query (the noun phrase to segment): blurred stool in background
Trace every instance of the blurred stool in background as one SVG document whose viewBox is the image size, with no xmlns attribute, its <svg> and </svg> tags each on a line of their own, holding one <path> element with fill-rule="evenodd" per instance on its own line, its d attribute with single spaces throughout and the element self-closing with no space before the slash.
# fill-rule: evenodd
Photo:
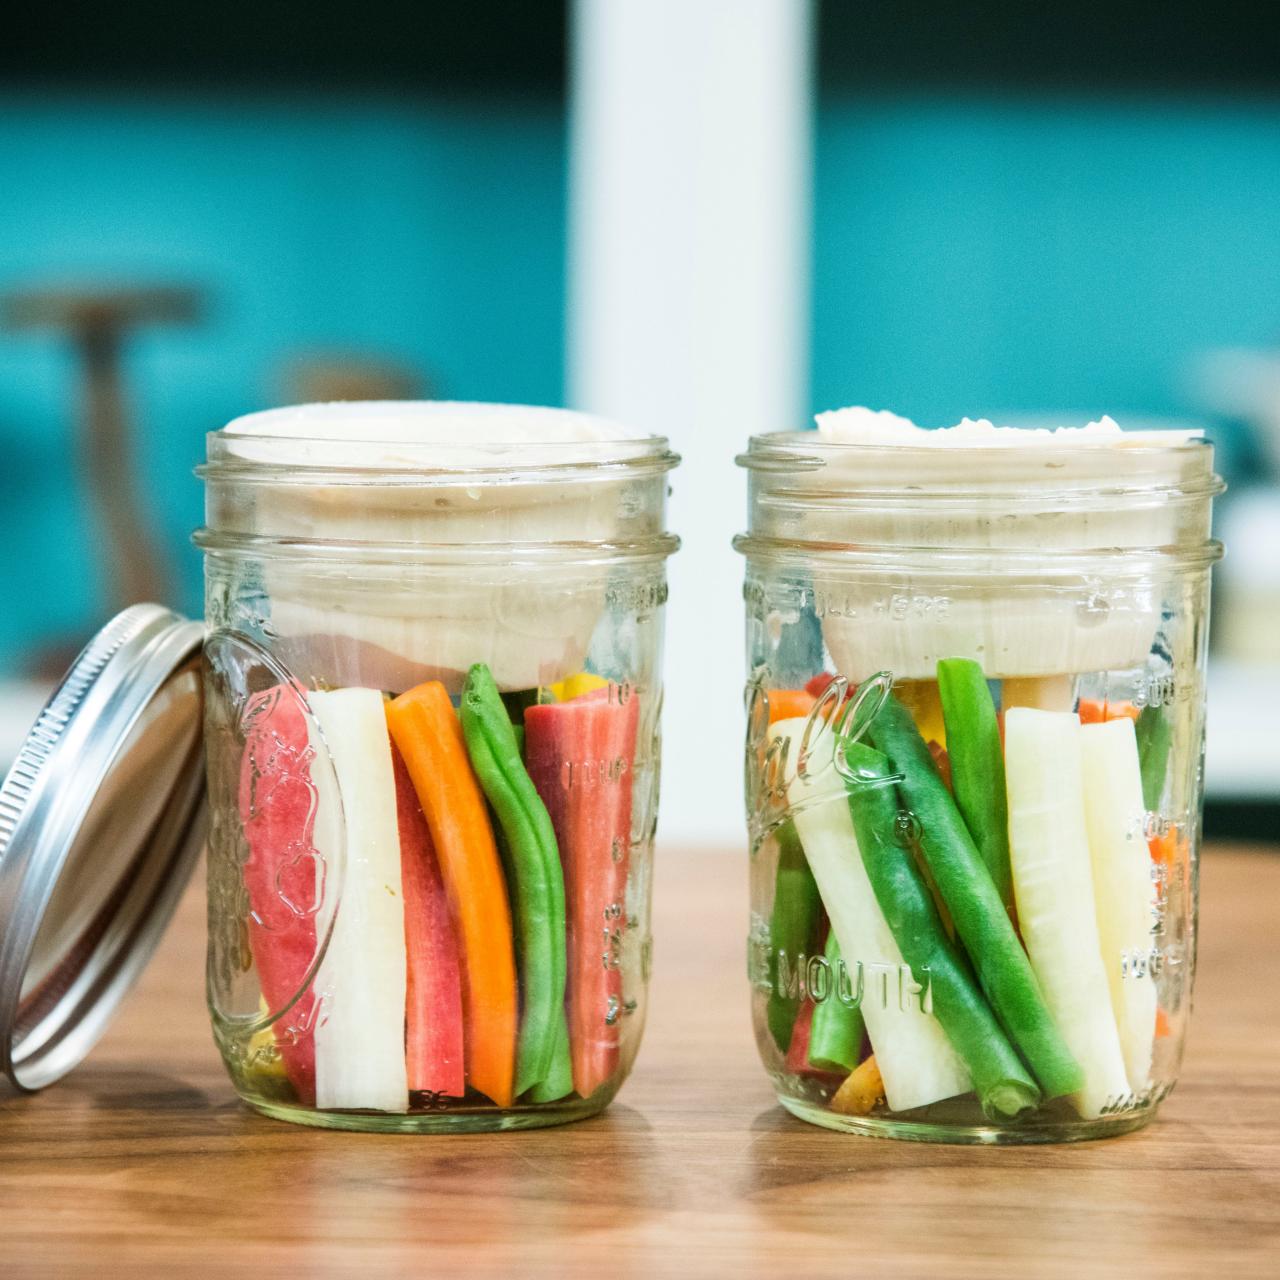
<svg viewBox="0 0 1280 1280">
<path fill-rule="evenodd" d="M 296 356 L 285 365 L 282 378 L 284 403 L 303 403 L 433 398 L 429 382 L 412 370 L 390 359 L 346 352 L 311 352 Z"/>
<path fill-rule="evenodd" d="M 148 528 L 146 505 L 138 492 L 124 386 L 122 351 L 128 336 L 141 327 L 189 325 L 200 316 L 199 293 L 190 287 L 153 287 L 145 288 L 46 288 L 14 293 L 4 300 L 3 320 L 12 329 L 52 329 L 71 341 L 81 367 L 81 406 L 79 422 L 79 458 L 99 531 L 99 564 L 104 590 L 103 612 L 108 616 L 139 600 L 168 601 L 171 581 L 163 552 Z M 80 646 L 76 643 L 37 655 L 38 674 L 58 675 Z"/>
</svg>

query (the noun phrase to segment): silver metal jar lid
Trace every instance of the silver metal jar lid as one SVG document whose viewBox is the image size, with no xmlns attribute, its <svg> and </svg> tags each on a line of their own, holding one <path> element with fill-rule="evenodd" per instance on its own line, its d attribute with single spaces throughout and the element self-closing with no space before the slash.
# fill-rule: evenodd
<svg viewBox="0 0 1280 1280">
<path fill-rule="evenodd" d="M 201 625 L 157 605 L 141 604 L 123 611 L 98 633 L 81 653 L 44 709 L 0 788 L 0 1068 L 20 1090 L 38 1090 L 60 1079 L 88 1054 L 158 944 L 204 843 L 205 786 L 201 729 Z"/>
</svg>

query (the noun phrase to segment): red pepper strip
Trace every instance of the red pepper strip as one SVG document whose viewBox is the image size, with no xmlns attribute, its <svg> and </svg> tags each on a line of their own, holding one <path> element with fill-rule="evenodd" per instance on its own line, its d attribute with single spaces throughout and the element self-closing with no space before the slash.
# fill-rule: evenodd
<svg viewBox="0 0 1280 1280">
<path fill-rule="evenodd" d="M 462 986 L 458 940 L 440 867 L 422 808 L 398 748 L 392 743 L 401 857 L 407 963 L 406 1028 L 406 1061 L 409 1089 L 459 1097 L 465 1093 L 465 1072 Z"/>
<path fill-rule="evenodd" d="M 241 872 L 250 907 L 246 927 L 262 996 L 272 1015 L 289 1007 L 289 1013 L 272 1027 L 286 1073 L 302 1105 L 315 1103 L 314 991 L 309 987 L 299 995 L 317 955 L 315 915 L 320 896 L 319 857 L 312 844 L 312 824 L 315 796 L 310 777 L 311 752 L 301 692 L 282 684 L 251 696 L 244 717 L 246 737 L 239 778 L 238 807 L 249 855 Z"/>
<path fill-rule="evenodd" d="M 815 700 L 823 694 L 829 686 L 836 678 L 832 673 L 822 672 L 809 679 L 804 688 Z"/>
<path fill-rule="evenodd" d="M 812 1001 L 806 999 L 802 1003 L 793 1026 L 792 1032 L 784 1063 L 786 1071 L 793 1074 L 807 1074 L 813 1071 L 808 1062 L 809 1047 L 815 1006 Z"/>
<path fill-rule="evenodd" d="M 639 710 L 637 696 L 618 702 L 619 688 L 610 686 L 561 703 L 529 706 L 524 714 L 526 768 L 552 819 L 565 879 L 567 938 L 567 1005 L 574 1090 L 587 1098 L 614 1075 L 618 1065 L 623 998 L 620 951 L 625 919 L 625 892 L 631 832 L 633 778 Z"/>
</svg>

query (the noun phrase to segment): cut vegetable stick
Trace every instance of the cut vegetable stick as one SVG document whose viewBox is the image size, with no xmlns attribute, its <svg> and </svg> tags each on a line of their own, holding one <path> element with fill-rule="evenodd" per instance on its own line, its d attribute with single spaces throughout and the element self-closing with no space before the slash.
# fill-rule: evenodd
<svg viewBox="0 0 1280 1280">
<path fill-rule="evenodd" d="M 806 716 L 818 700 L 807 689 L 774 689 L 767 690 L 769 717 L 770 724 L 778 720 Z"/>
<path fill-rule="evenodd" d="M 882 702 L 868 729 L 875 747 L 888 756 L 899 779 L 896 788 L 919 827 L 919 845 L 988 1001 L 1048 1098 L 1068 1095 L 1080 1089 L 1084 1076 L 1048 1007 L 1034 972 L 997 890 L 951 794 L 947 791 L 907 709 L 892 694 Z"/>
<path fill-rule="evenodd" d="M 1007 911 L 1013 913 L 1013 892 L 1009 865 L 1007 804 L 1002 747 L 994 704 L 981 666 L 971 659 L 942 659 L 937 666 L 939 691 L 950 744 L 949 759 L 952 793 L 968 829 Z"/>
<path fill-rule="evenodd" d="M 927 975 L 933 1010 L 956 1051 L 968 1069 L 985 1115 L 992 1120 L 1008 1119 L 1036 1107 L 1043 1095 L 1006 1037 L 958 946 L 948 937 L 932 897 L 901 828 L 899 802 L 888 757 L 858 741 L 844 747 L 846 763 L 856 782 L 849 789 L 849 803 L 862 859 L 878 903 L 907 963 L 916 975 Z"/>
<path fill-rule="evenodd" d="M 842 978 L 847 972 L 836 935 L 832 930 L 826 941 L 824 955 L 830 976 L 830 988 L 824 1000 L 815 1004 L 808 1037 L 807 1063 L 815 1069 L 830 1072 L 848 1072 L 856 1067 L 865 1029 L 861 1009 L 845 1004 L 852 984 Z"/>
<path fill-rule="evenodd" d="M 432 680 L 397 697 L 387 708 L 387 723 L 412 780 L 429 827 L 462 945 L 464 1017 L 468 1083 L 499 1106 L 508 1107 L 513 1099 L 517 1012 L 517 988 L 511 913 L 503 871 L 481 791 L 468 759 L 460 722 L 443 684 Z"/>
<path fill-rule="evenodd" d="M 787 1072 L 797 1075 L 818 1076 L 828 1073 L 810 1064 L 809 1053 L 812 1034 L 812 1025 L 816 1007 L 812 1001 L 806 1000 L 801 1004 L 793 1026 L 791 1035 L 784 1059 L 784 1067 Z"/>
<path fill-rule="evenodd" d="M 905 680 L 894 683 L 894 693 L 909 710 L 922 738 L 926 741 L 935 741 L 944 749 L 948 749 L 947 724 L 944 715 L 939 684 L 934 680 Z"/>
<path fill-rule="evenodd" d="M 1131 702 L 1090 699 L 1081 697 L 1078 702 L 1077 711 L 1082 724 L 1093 724 L 1124 717 L 1136 720 L 1139 714 L 1138 708 Z"/>
<path fill-rule="evenodd" d="M 1132 719 L 1119 718 L 1082 727 L 1080 737 L 1086 817 L 1099 936 L 1130 1089 L 1137 1093 L 1146 1087 L 1151 1065 L 1157 1001 L 1155 983 L 1145 959 L 1150 948 L 1155 889 L 1148 846 L 1144 839 L 1145 809 L 1136 735 Z M 1136 966 L 1125 957 L 1141 957 L 1143 962 Z"/>
<path fill-rule="evenodd" d="M 1005 723 L 1011 857 L 1016 903 L 1022 935 L 1050 1011 L 1084 1074 L 1084 1083 L 1072 1101 L 1083 1118 L 1097 1117 L 1108 1104 L 1128 1093 L 1128 1082 L 1100 946 L 1084 807 L 1079 721 L 1074 712 L 1053 712 L 1017 707 L 1006 713 Z"/>
<path fill-rule="evenodd" d="M 631 832 L 633 776 L 640 700 L 634 694 L 619 703 L 617 687 L 587 693 L 567 702 L 528 707 L 524 716 L 526 768 L 551 818 L 564 872 L 568 942 L 566 998 L 574 1090 L 587 1098 L 612 1077 L 618 1066 L 623 997 L 620 957 Z"/>
<path fill-rule="evenodd" d="M 1136 728 L 1145 806 L 1150 810 L 1159 809 L 1163 795 L 1173 732 L 1168 709 L 1160 706 L 1148 706 L 1143 708 L 1137 719 Z"/>
<path fill-rule="evenodd" d="M 438 860 L 419 801 L 400 753 L 392 744 L 399 830 L 407 960 L 406 1017 L 406 1060 L 409 1089 L 460 1097 L 465 1093 L 465 1072 L 462 988 L 459 945 Z"/>
<path fill-rule="evenodd" d="M 805 690 L 813 696 L 815 700 L 822 695 L 836 678 L 833 674 L 825 671 L 817 674 L 809 679 L 804 686 Z"/>
<path fill-rule="evenodd" d="M 954 785 L 949 754 L 937 741 L 932 739 L 927 742 L 928 748 L 939 774 L 948 790 L 954 795 Z"/>
<path fill-rule="evenodd" d="M 246 737 L 239 781 L 238 807 L 249 855 L 241 871 L 249 905 L 247 924 L 248 938 L 267 1014 L 281 1016 L 272 1029 L 286 1073 L 301 1104 L 312 1105 L 315 1099 L 314 986 L 303 987 L 317 953 L 316 914 L 322 887 L 314 841 L 315 794 L 311 777 L 311 748 L 300 689 L 280 684 L 252 696 L 243 715 Z"/>
<path fill-rule="evenodd" d="M 602 689 L 607 689 L 609 683 L 607 679 L 593 673 L 583 671 L 571 675 L 550 685 L 549 689 L 556 701 L 567 701 L 587 693 Z M 536 705 L 536 700 L 527 705 Z"/>
<path fill-rule="evenodd" d="M 315 1033 L 317 1060 L 316 1103 L 321 1109 L 353 1109 L 404 1112 L 409 1104 L 404 1035 L 406 979 L 406 950 L 395 782 L 382 693 L 376 689 L 351 688 L 309 694 L 309 702 L 334 766 L 345 829 L 345 868 L 333 899 L 332 934 L 316 980 L 322 1006 Z M 340 865 L 336 851 L 322 850 L 331 869 Z M 319 803 L 328 801 L 322 787 Z"/>
<path fill-rule="evenodd" d="M 769 731 L 770 740 L 786 742 L 786 791 L 798 832 L 844 958 L 851 971 L 854 990 L 862 993 L 860 1008 L 884 1079 L 889 1106 L 896 1111 L 912 1110 L 971 1090 L 970 1077 L 935 1016 L 924 1012 L 915 996 L 901 990 L 910 973 L 876 900 L 858 849 L 844 782 L 834 766 L 834 732 L 812 735 L 804 779 L 797 775 L 797 763 L 806 720 L 801 718 L 777 722 Z"/>
<path fill-rule="evenodd" d="M 777 972 L 782 954 L 794 969 L 815 945 L 822 912 L 821 900 L 793 823 L 789 821 L 782 824 L 775 833 L 778 855 L 769 937 L 771 987 L 766 1014 L 769 1029 L 779 1050 L 785 1053 L 792 1038 L 792 1030 L 800 1004 L 800 996 L 783 989 Z"/>
<path fill-rule="evenodd" d="M 860 1064 L 845 1080 L 832 1098 L 831 1109 L 841 1114 L 856 1115 L 867 1115 L 885 1098 L 885 1087 L 875 1056 L 871 1055 Z"/>
<path fill-rule="evenodd" d="M 558 1101 L 574 1091 L 567 1015 L 562 1007 L 556 1033 L 556 1040 L 547 1077 L 528 1091 L 527 1100 L 532 1103 L 543 1104 Z"/>
<path fill-rule="evenodd" d="M 520 1011 L 514 1091 L 517 1096 L 549 1079 L 564 1017 L 567 972 L 565 886 L 561 860 L 551 818 L 524 764 L 521 747 L 488 667 L 477 663 L 468 672 L 459 710 L 468 757 L 491 811 L 507 877 L 520 988 Z"/>
<path fill-rule="evenodd" d="M 1153 862 L 1164 867 L 1167 873 L 1172 873 L 1177 864 L 1179 856 L 1179 834 L 1176 827 L 1171 827 L 1161 834 L 1152 836 L 1148 841 L 1148 849 Z"/>
</svg>

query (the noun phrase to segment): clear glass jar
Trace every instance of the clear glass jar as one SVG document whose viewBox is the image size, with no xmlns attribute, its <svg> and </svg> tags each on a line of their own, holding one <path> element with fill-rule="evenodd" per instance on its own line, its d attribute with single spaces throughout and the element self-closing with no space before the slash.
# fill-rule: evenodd
<svg viewBox="0 0 1280 1280">
<path fill-rule="evenodd" d="M 651 842 L 656 820 L 665 560 L 677 544 L 664 528 L 667 473 L 677 460 L 661 438 L 631 439 L 612 425 L 567 412 L 478 405 L 388 403 L 306 406 L 243 418 L 208 438 L 206 526 L 197 536 L 206 565 L 206 742 L 210 796 L 208 997 L 215 1038 L 240 1097 L 274 1117 L 326 1127 L 402 1131 L 451 1131 L 535 1127 L 583 1118 L 607 1106 L 631 1068 L 644 1022 L 650 947 Z"/>
<path fill-rule="evenodd" d="M 735 544 L 746 555 L 747 681 L 746 789 L 751 858 L 750 973 L 758 1048 L 784 1107 L 807 1121 L 848 1132 L 924 1140 L 998 1143 L 1072 1140 L 1125 1132 L 1147 1123 L 1178 1078 L 1194 973 L 1210 565 L 1221 553 L 1209 536 L 1211 499 L 1221 489 L 1208 444 L 1181 434 L 943 447 L 842 443 L 812 432 L 755 437 L 739 461 L 750 473 L 750 531 Z"/>
</svg>

